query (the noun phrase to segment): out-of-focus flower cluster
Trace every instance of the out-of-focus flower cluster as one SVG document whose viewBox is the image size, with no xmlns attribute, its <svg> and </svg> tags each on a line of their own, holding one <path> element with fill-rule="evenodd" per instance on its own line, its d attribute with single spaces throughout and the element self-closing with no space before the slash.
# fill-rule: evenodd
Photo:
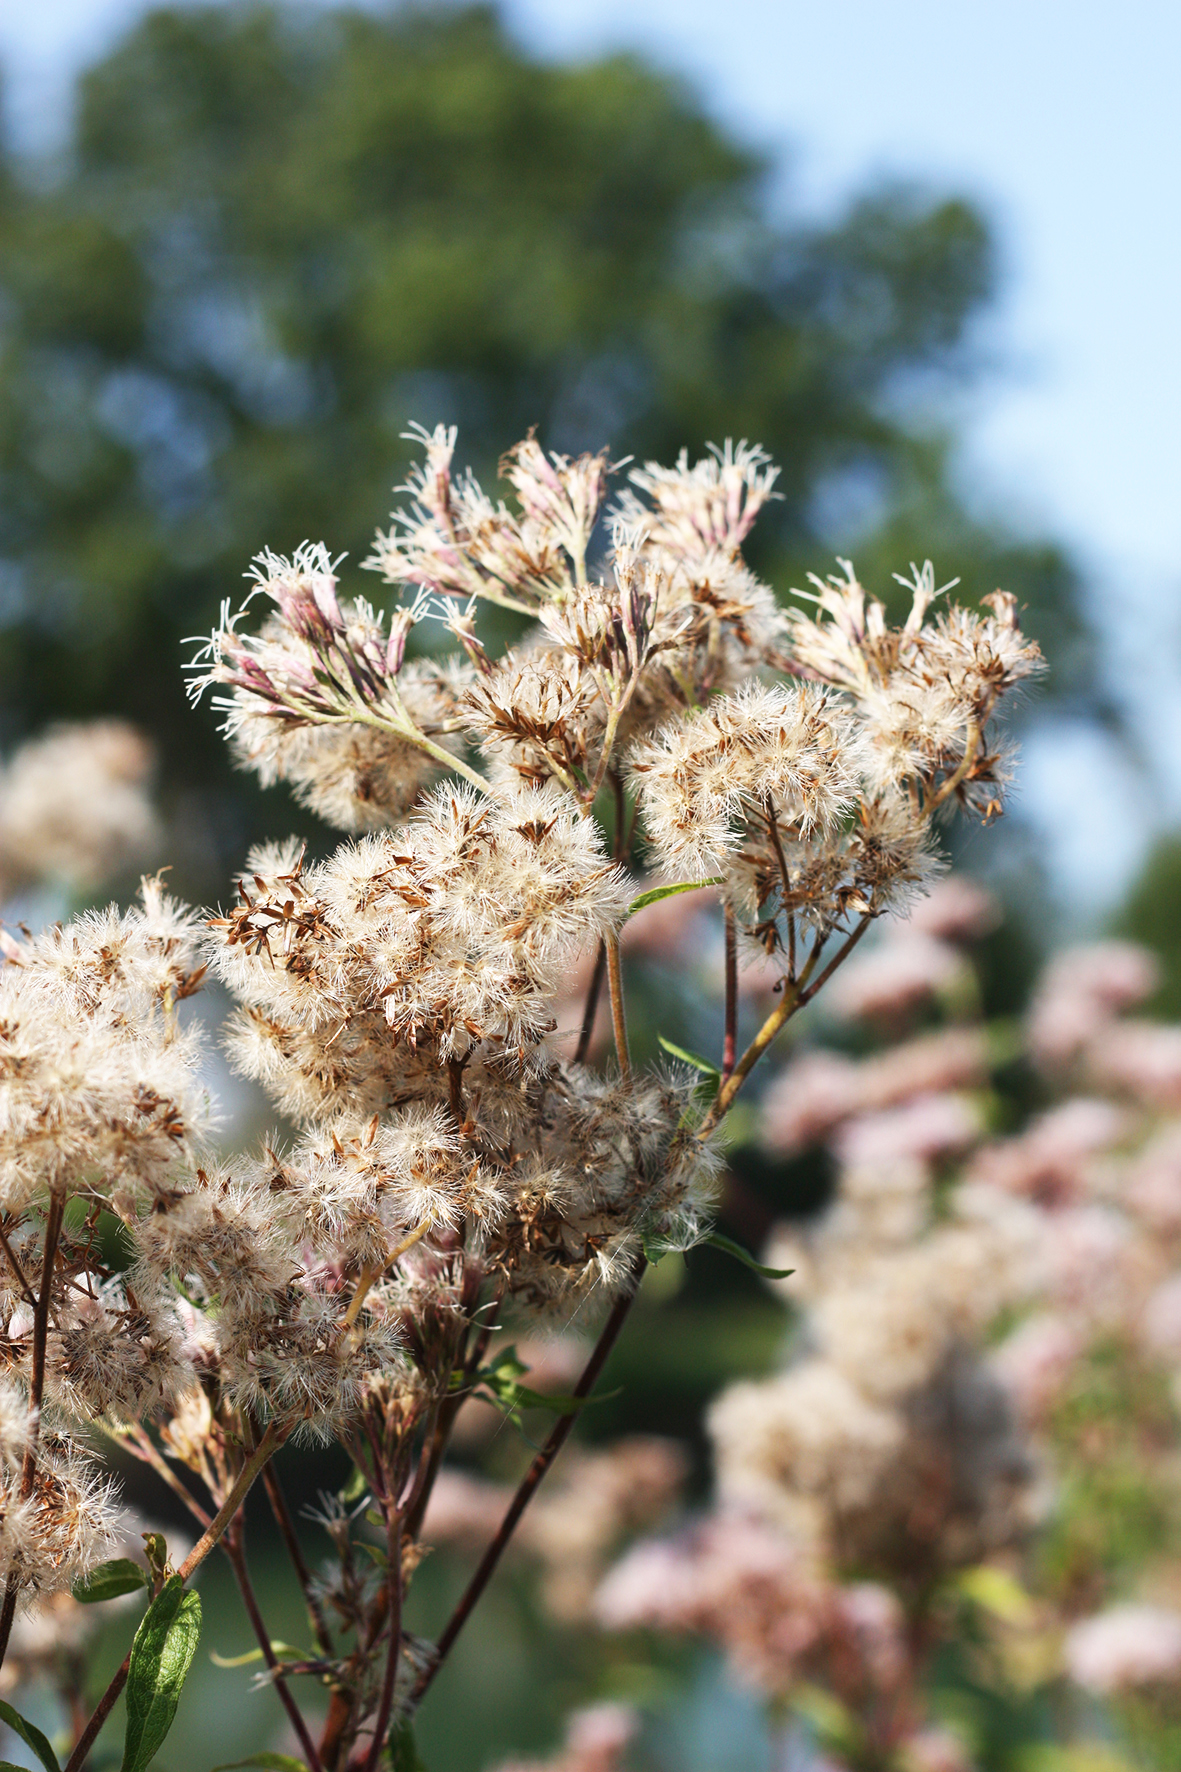
<svg viewBox="0 0 1181 1772">
<path fill-rule="evenodd" d="M 777 1072 L 762 1095 L 755 1139 L 777 1161 L 825 1147 L 834 1172 L 833 1200 L 818 1218 L 779 1225 L 762 1258 L 794 1273 L 774 1287 L 797 1311 L 786 1365 L 771 1378 L 731 1384 L 709 1411 L 716 1483 L 713 1509 L 666 1536 L 640 1540 L 610 1569 L 593 1602 L 603 1627 L 701 1635 L 724 1647 L 736 1676 L 766 1694 L 799 1754 L 812 1739 L 826 1766 L 975 1765 L 971 1726 L 940 1733 L 935 1653 L 950 1641 L 969 1656 L 972 1680 L 1013 1705 L 1064 1681 L 1123 1708 L 1131 1740 L 1171 1752 L 1181 1663 L 1181 1504 L 1175 1452 L 1181 1388 L 1181 1102 L 1170 1070 L 1178 1030 L 1134 1013 L 1157 984 L 1153 957 L 1129 943 L 1104 943 L 1058 955 L 1043 972 L 1022 1025 L 982 1021 L 969 944 L 997 924 L 994 904 L 970 883 L 952 878 L 843 971 L 828 1000 L 836 1022 L 855 1028 L 854 1050 L 810 1045 Z M 997 1072 L 1037 1105 L 1014 1123 Z M 1085 1754 L 1059 1704 L 1058 1744 Z"/>
<path fill-rule="evenodd" d="M 109 720 L 60 726 L 21 746 L 0 769 L 0 902 L 17 890 L 46 880 L 85 894 L 106 883 L 116 872 L 126 873 L 149 861 L 160 840 L 158 823 L 148 794 L 153 752 L 141 734 L 125 722 Z"/>
</svg>

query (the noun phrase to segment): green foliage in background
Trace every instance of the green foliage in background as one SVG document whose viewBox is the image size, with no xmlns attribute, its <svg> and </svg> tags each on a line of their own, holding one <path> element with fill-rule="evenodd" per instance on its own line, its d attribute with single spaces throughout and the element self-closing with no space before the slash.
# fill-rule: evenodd
<svg viewBox="0 0 1181 1772">
<path fill-rule="evenodd" d="M 1003 583 L 1021 596 L 1064 684 L 1079 628 L 1070 569 L 1054 549 L 1016 548 L 970 519 L 948 485 L 948 391 L 971 368 L 970 329 L 996 286 L 993 248 L 983 218 L 965 203 L 894 189 L 868 195 L 827 227 L 771 220 L 765 163 L 728 139 L 685 87 L 626 56 L 570 67 L 537 64 L 507 36 L 493 8 L 307 12 L 218 6 L 154 12 L 80 82 L 74 139 L 60 177 L 37 176 L 10 153 L 0 169 L 0 734 L 5 743 L 57 716 L 124 711 L 164 744 L 167 782 L 190 837 L 175 883 L 214 891 L 250 834 L 274 823 L 230 775 L 211 718 L 186 712 L 178 670 L 183 636 L 208 629 L 255 551 L 320 538 L 359 561 L 405 467 L 407 421 L 459 423 L 461 457 L 491 479 L 499 452 L 534 423 L 547 447 L 664 457 L 729 435 L 762 440 L 784 469 L 758 566 L 784 588 L 854 539 L 867 583 L 929 553 L 973 595 Z"/>
</svg>

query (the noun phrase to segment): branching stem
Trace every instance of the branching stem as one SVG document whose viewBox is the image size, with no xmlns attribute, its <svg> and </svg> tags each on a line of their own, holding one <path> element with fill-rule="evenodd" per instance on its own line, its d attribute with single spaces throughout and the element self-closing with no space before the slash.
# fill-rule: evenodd
<svg viewBox="0 0 1181 1772">
<path fill-rule="evenodd" d="M 262 1478 L 271 1509 L 305 1599 L 317 1644 L 326 1657 L 331 1658 L 335 1651 L 320 1602 L 314 1591 L 311 1573 L 303 1553 L 273 1461 L 264 1468 Z"/>
<path fill-rule="evenodd" d="M 65 1192 L 53 1192 L 50 1197 L 46 1220 L 40 1290 L 35 1307 L 28 1415 L 28 1437 L 23 1456 L 19 1494 L 23 1502 L 31 1495 L 35 1479 L 41 1408 L 44 1389 L 47 1344 L 52 1297 L 53 1274 L 65 1207 Z M 0 1666 L 7 1652 L 19 1589 L 19 1581 L 14 1573 L 9 1577 L 0 1614 Z"/>
<path fill-rule="evenodd" d="M 283 1707 L 306 1756 L 309 1772 L 324 1772 L 312 1737 L 286 1682 L 279 1670 L 280 1664 L 272 1646 L 270 1635 L 260 1610 L 250 1577 L 245 1554 L 243 1517 L 239 1514 L 225 1535 L 223 1547 L 232 1566 L 246 1612 L 267 1666 L 271 1672 L 271 1684 Z"/>
<path fill-rule="evenodd" d="M 521 1482 L 502 1521 L 436 1645 L 430 1665 L 421 1674 L 407 1701 L 407 1713 L 412 1714 L 434 1679 L 487 1586 L 523 1514 L 570 1433 L 577 1411 L 560 1416 Z M 628 1290 L 617 1299 L 588 1361 L 571 1394 L 578 1400 L 588 1396 L 593 1390 L 629 1312 L 648 1262 L 642 1254 L 636 1261 Z"/>
<path fill-rule="evenodd" d="M 724 1036 L 721 1078 L 724 1083 L 733 1072 L 737 1057 L 737 1013 L 738 991 L 737 930 L 735 907 L 731 899 L 727 896 L 724 905 L 725 980 Z"/>
</svg>

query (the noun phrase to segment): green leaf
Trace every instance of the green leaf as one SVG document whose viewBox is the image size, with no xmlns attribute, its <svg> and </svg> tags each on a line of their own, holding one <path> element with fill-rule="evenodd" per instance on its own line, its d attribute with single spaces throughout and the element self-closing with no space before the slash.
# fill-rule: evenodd
<svg viewBox="0 0 1181 1772">
<path fill-rule="evenodd" d="M 121 1772 L 145 1772 L 168 1734 L 199 1639 L 202 1607 L 197 1593 L 186 1591 L 180 1575 L 169 1578 L 146 1612 L 132 1645 L 126 1691 L 127 1724 Z"/>
<path fill-rule="evenodd" d="M 782 1270 L 769 1267 L 760 1263 L 746 1250 L 739 1244 L 722 1233 L 715 1231 L 702 1240 L 705 1244 L 718 1248 L 764 1278 L 780 1280 L 790 1276 L 796 1270 L 790 1269 Z"/>
<path fill-rule="evenodd" d="M 0 1719 L 12 1729 L 36 1755 L 48 1772 L 60 1772 L 59 1763 L 52 1747 L 42 1732 L 26 1720 L 7 1702 L 0 1700 Z"/>
<path fill-rule="evenodd" d="M 418 1752 L 410 1719 L 404 1716 L 395 1724 L 390 1736 L 387 1750 L 391 1772 L 426 1772 L 426 1768 Z"/>
<path fill-rule="evenodd" d="M 222 1669 L 233 1669 L 246 1666 L 263 1658 L 263 1652 L 260 1646 L 235 1657 L 225 1657 L 214 1651 L 210 1651 L 209 1660 L 216 1666 Z M 301 1661 L 308 1661 L 315 1658 L 306 1652 L 292 1645 L 272 1639 L 270 1647 L 276 1658 L 281 1660 L 290 1659 Z"/>
<path fill-rule="evenodd" d="M 118 1558 L 100 1564 L 84 1578 L 75 1583 L 72 1589 L 73 1599 L 84 1604 L 96 1603 L 124 1595 L 149 1586 L 149 1578 L 142 1566 L 128 1558 Z"/>
<path fill-rule="evenodd" d="M 658 1039 L 661 1046 L 665 1051 L 689 1064 L 704 1075 L 715 1080 L 720 1080 L 721 1073 L 717 1066 L 689 1050 L 673 1043 L 661 1035 Z"/>
<path fill-rule="evenodd" d="M 520 1412 L 526 1408 L 545 1409 L 560 1415 L 570 1414 L 582 1409 L 590 1399 L 555 1393 L 543 1394 L 521 1384 L 520 1377 L 530 1369 L 520 1361 L 515 1345 L 501 1350 L 493 1360 L 474 1375 L 473 1390 L 483 1389 L 491 1400 L 516 1426 L 521 1427 Z"/>
<path fill-rule="evenodd" d="M 1030 1623 L 1035 1613 L 1034 1602 L 1019 1581 L 1005 1569 L 990 1564 L 981 1564 L 960 1571 L 955 1584 L 970 1601 L 1005 1622 L 1012 1624 Z"/>
<path fill-rule="evenodd" d="M 669 897 L 692 891 L 702 890 L 722 883 L 724 876 L 717 876 L 697 881 L 677 884 L 654 888 L 640 895 L 629 906 L 622 921 L 626 922 L 633 915 L 653 904 Z"/>
<path fill-rule="evenodd" d="M 363 1471 L 358 1467 L 354 1467 L 353 1471 L 344 1487 L 340 1492 L 340 1499 L 345 1506 L 350 1506 L 360 1501 L 363 1496 L 369 1492 L 369 1482 Z"/>
<path fill-rule="evenodd" d="M 258 1752 L 243 1760 L 229 1763 L 213 1768 L 211 1772 L 239 1772 L 245 1768 L 260 1768 L 264 1772 L 308 1772 L 305 1762 L 293 1756 L 267 1750 Z"/>
</svg>

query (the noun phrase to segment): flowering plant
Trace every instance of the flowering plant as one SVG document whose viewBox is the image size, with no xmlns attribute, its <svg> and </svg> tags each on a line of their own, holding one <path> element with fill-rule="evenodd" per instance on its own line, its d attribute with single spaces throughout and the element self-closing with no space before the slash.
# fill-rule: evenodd
<svg viewBox="0 0 1181 1772">
<path fill-rule="evenodd" d="M 693 466 L 637 468 L 606 523 L 610 542 L 592 577 L 592 552 L 612 469 L 605 456 L 554 457 L 527 438 L 503 463 L 514 509 L 452 472 L 453 432 L 437 429 L 368 565 L 412 593 L 388 616 L 339 596 L 336 570 L 323 546 L 259 557 L 247 606 L 223 620 L 194 663 L 194 698 L 212 686 L 238 760 L 354 836 L 315 864 L 298 841 L 265 846 L 249 856 L 234 906 L 205 926 L 149 880 L 137 909 L 96 913 L 7 945 L 0 985 L 0 1303 L 7 1371 L 0 1394 L 0 1661 L 19 1608 L 71 1589 L 82 1602 L 143 1587 L 151 1600 L 127 1658 L 73 1743 L 66 1772 L 78 1772 L 121 1689 L 128 1690 L 127 1767 L 147 1766 L 171 1721 L 200 1620 L 188 1582 L 215 1546 L 229 1557 L 268 1672 L 311 1772 L 374 1771 L 386 1751 L 409 1757 L 409 1724 L 602 1369 L 649 1260 L 710 1237 L 721 1127 L 754 1066 L 788 1020 L 816 996 L 878 917 L 913 906 L 939 869 L 934 824 L 943 811 L 997 812 L 1007 769 L 993 721 L 1005 694 L 1040 668 L 1009 597 L 995 592 L 984 615 L 941 606 L 931 567 L 911 571 L 909 614 L 897 628 L 852 574 L 813 583 L 812 610 L 784 610 L 742 562 L 741 547 L 776 478 L 761 450 L 729 444 Z M 511 1404 L 515 1382 L 487 1354 L 501 1315 L 555 1322 L 584 1305 L 606 1312 L 598 1340 L 439 1641 L 419 1642 L 401 1624 L 424 1517 L 460 1404 L 480 1390 Z M 716 893 L 725 918 L 726 1031 L 718 1065 L 643 1070 L 631 1064 L 620 930 L 670 893 Z M 210 967 L 236 999 L 227 1049 L 297 1129 L 293 1142 L 226 1163 L 213 1150 L 196 1033 L 182 1008 Z M 176 1568 L 155 1536 L 145 1564 L 110 1556 L 118 1535 L 112 1491 L 80 1435 L 98 1427 L 151 1466 L 192 1514 L 200 1535 Z M 316 1649 L 295 1658 L 271 1643 L 247 1570 L 241 1504 L 261 1478 L 303 1587 Z M 338 1441 L 357 1474 L 325 1519 L 335 1554 L 326 1574 L 307 1570 L 271 1459 L 299 1435 Z M 775 971 L 772 1006 L 745 1050 L 737 1044 L 738 965 L 744 950 Z M 489 657 L 477 627 L 481 600 L 530 617 L 534 625 L 500 657 Z M 440 615 L 456 644 L 447 659 L 409 655 L 413 631 Z M 558 1013 L 572 963 L 596 955 L 579 1024 Z M 291 1688 L 302 1677 L 328 1689 L 328 1720 L 315 1740 Z M 596 1004 L 607 987 L 615 1065 L 588 1066 Z M 358 1520 L 379 1517 L 384 1543 L 368 1563 L 356 1557 Z M 644 891 L 628 874 L 640 843 L 656 876 Z M 271 607 L 257 631 L 246 620 L 256 597 Z"/>
</svg>

